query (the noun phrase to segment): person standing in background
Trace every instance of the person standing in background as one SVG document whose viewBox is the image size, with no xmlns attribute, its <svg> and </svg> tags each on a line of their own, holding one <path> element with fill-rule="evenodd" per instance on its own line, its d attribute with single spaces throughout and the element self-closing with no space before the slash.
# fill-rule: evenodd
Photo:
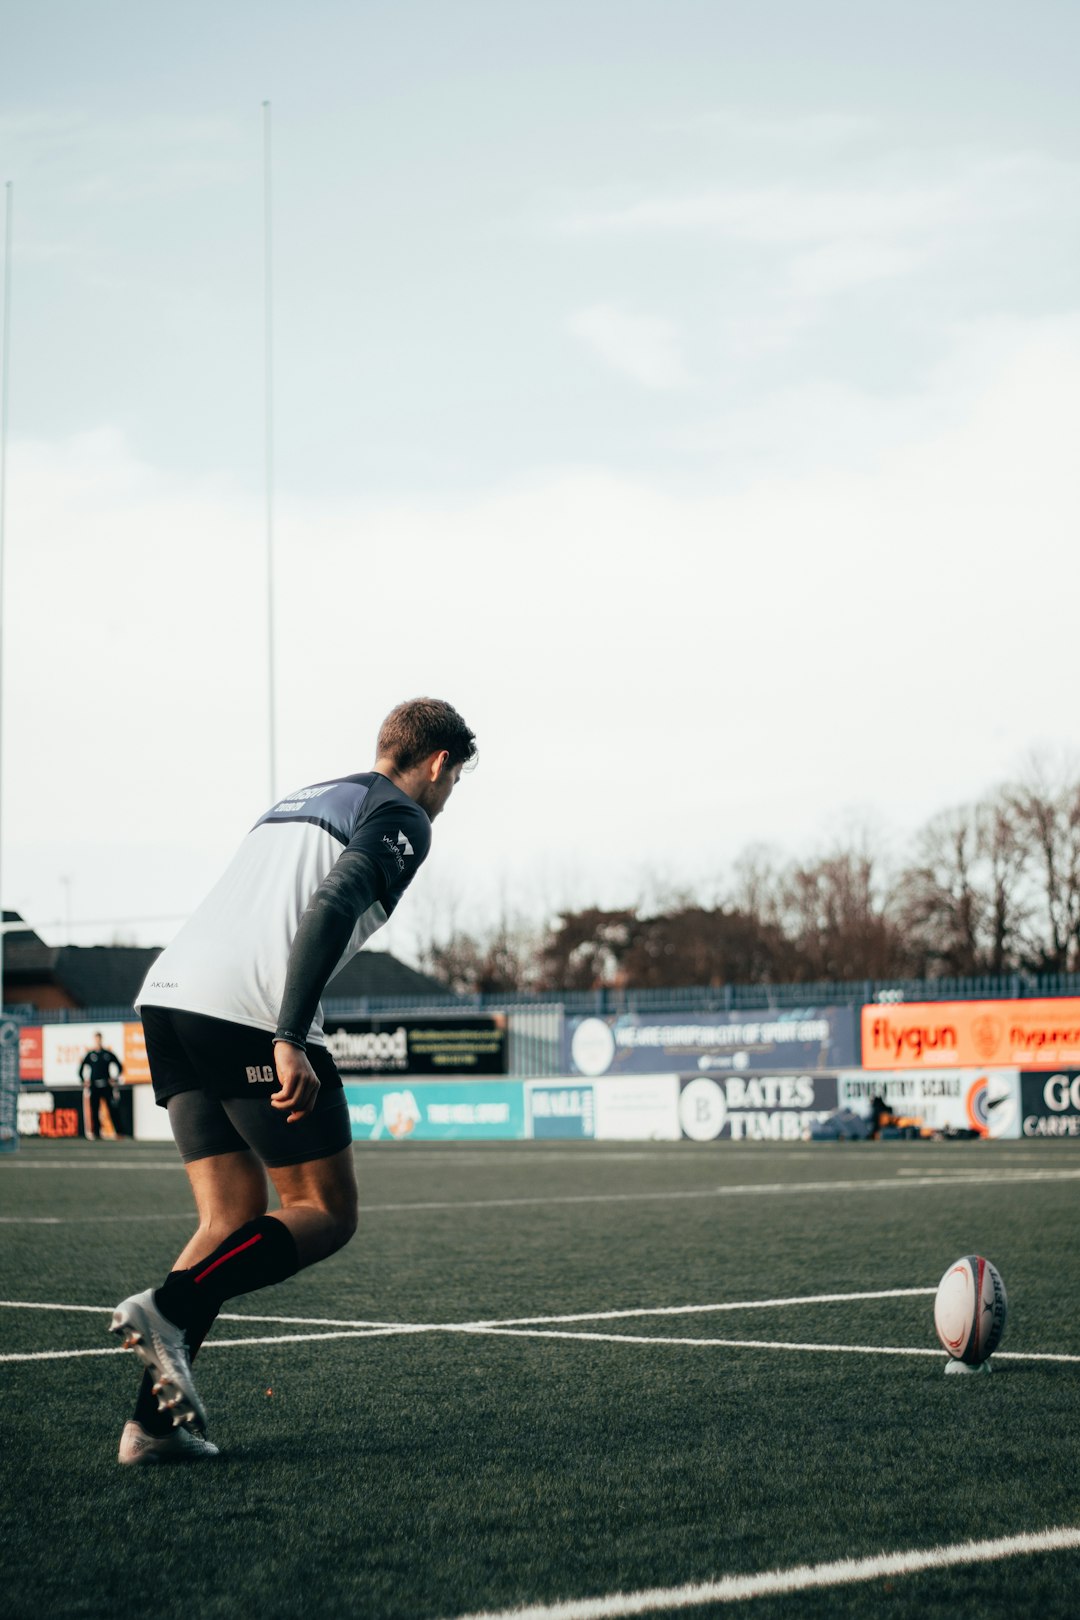
<svg viewBox="0 0 1080 1620">
<path fill-rule="evenodd" d="M 85 1055 L 79 1065 L 79 1077 L 83 1087 L 83 1103 L 85 1134 L 88 1140 L 100 1139 L 100 1106 L 104 1100 L 116 1138 L 123 1136 L 118 1106 L 119 1100 L 119 1079 L 123 1072 L 123 1065 L 114 1052 L 104 1046 L 102 1032 L 94 1032 L 94 1046 Z"/>
</svg>

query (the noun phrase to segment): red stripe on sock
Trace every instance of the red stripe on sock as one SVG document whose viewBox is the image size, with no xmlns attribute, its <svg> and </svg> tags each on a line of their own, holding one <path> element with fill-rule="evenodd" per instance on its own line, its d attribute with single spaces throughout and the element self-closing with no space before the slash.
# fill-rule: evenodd
<svg viewBox="0 0 1080 1620">
<path fill-rule="evenodd" d="M 263 1234 L 259 1233 L 218 1259 L 214 1261 L 193 1279 L 195 1284 L 201 1283 L 209 1274 L 219 1266 L 255 1244 L 261 1240 Z"/>
</svg>

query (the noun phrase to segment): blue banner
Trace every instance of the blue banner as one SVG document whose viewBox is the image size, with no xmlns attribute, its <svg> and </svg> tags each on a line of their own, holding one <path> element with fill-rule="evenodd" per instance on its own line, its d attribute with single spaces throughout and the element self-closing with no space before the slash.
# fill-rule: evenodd
<svg viewBox="0 0 1080 1620">
<path fill-rule="evenodd" d="M 776 1011 L 647 1015 L 634 1013 L 608 1017 L 571 1018 L 566 1021 L 564 1057 L 568 1073 L 592 1078 L 607 1075 L 696 1071 L 705 1074 L 750 1072 L 809 1072 L 856 1066 L 856 1012 L 851 1006 Z"/>
<path fill-rule="evenodd" d="M 19 1060 L 19 1026 L 13 1019 L 2 1019 L 0 1023 L 0 1152 L 12 1152 L 18 1148 L 18 1108 L 20 1067 Z"/>
<path fill-rule="evenodd" d="M 573 1086 L 533 1082 L 528 1085 L 530 1132 L 533 1139 L 592 1139 L 595 1135 L 595 1093 L 592 1085 Z"/>
<path fill-rule="evenodd" d="M 345 1083 L 344 1090 L 352 1125 L 353 1140 L 364 1141 L 395 1140 L 519 1140 L 525 1137 L 525 1108 L 523 1083 L 492 1080 L 460 1083 L 415 1081 L 405 1085 L 389 1083 Z"/>
</svg>

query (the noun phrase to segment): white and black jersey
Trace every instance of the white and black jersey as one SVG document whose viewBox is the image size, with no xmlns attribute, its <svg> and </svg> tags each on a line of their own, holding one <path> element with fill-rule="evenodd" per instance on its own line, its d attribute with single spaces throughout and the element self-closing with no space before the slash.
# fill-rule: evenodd
<svg viewBox="0 0 1080 1620">
<path fill-rule="evenodd" d="M 425 811 L 382 774 L 371 771 L 308 786 L 281 800 L 256 823 L 215 887 L 152 967 L 135 1003 L 177 1009 L 273 1031 L 297 1041 L 324 1044 L 319 998 L 326 983 L 389 917 L 430 849 L 431 823 Z"/>
</svg>

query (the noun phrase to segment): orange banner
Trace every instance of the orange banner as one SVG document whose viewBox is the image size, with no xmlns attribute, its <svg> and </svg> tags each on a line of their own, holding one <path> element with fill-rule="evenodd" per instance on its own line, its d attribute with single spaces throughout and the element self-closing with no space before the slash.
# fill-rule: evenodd
<svg viewBox="0 0 1080 1620">
<path fill-rule="evenodd" d="M 862 1063 L 865 1070 L 935 1068 L 954 1066 L 1038 1068 L 1080 1067 L 1080 998 L 967 1002 L 904 1003 L 862 1007 Z"/>
<path fill-rule="evenodd" d="M 146 1083 L 152 1079 L 147 1057 L 143 1024 L 139 1023 L 124 1023 L 124 1049 L 123 1053 L 124 1081 L 129 1084 Z"/>
</svg>

